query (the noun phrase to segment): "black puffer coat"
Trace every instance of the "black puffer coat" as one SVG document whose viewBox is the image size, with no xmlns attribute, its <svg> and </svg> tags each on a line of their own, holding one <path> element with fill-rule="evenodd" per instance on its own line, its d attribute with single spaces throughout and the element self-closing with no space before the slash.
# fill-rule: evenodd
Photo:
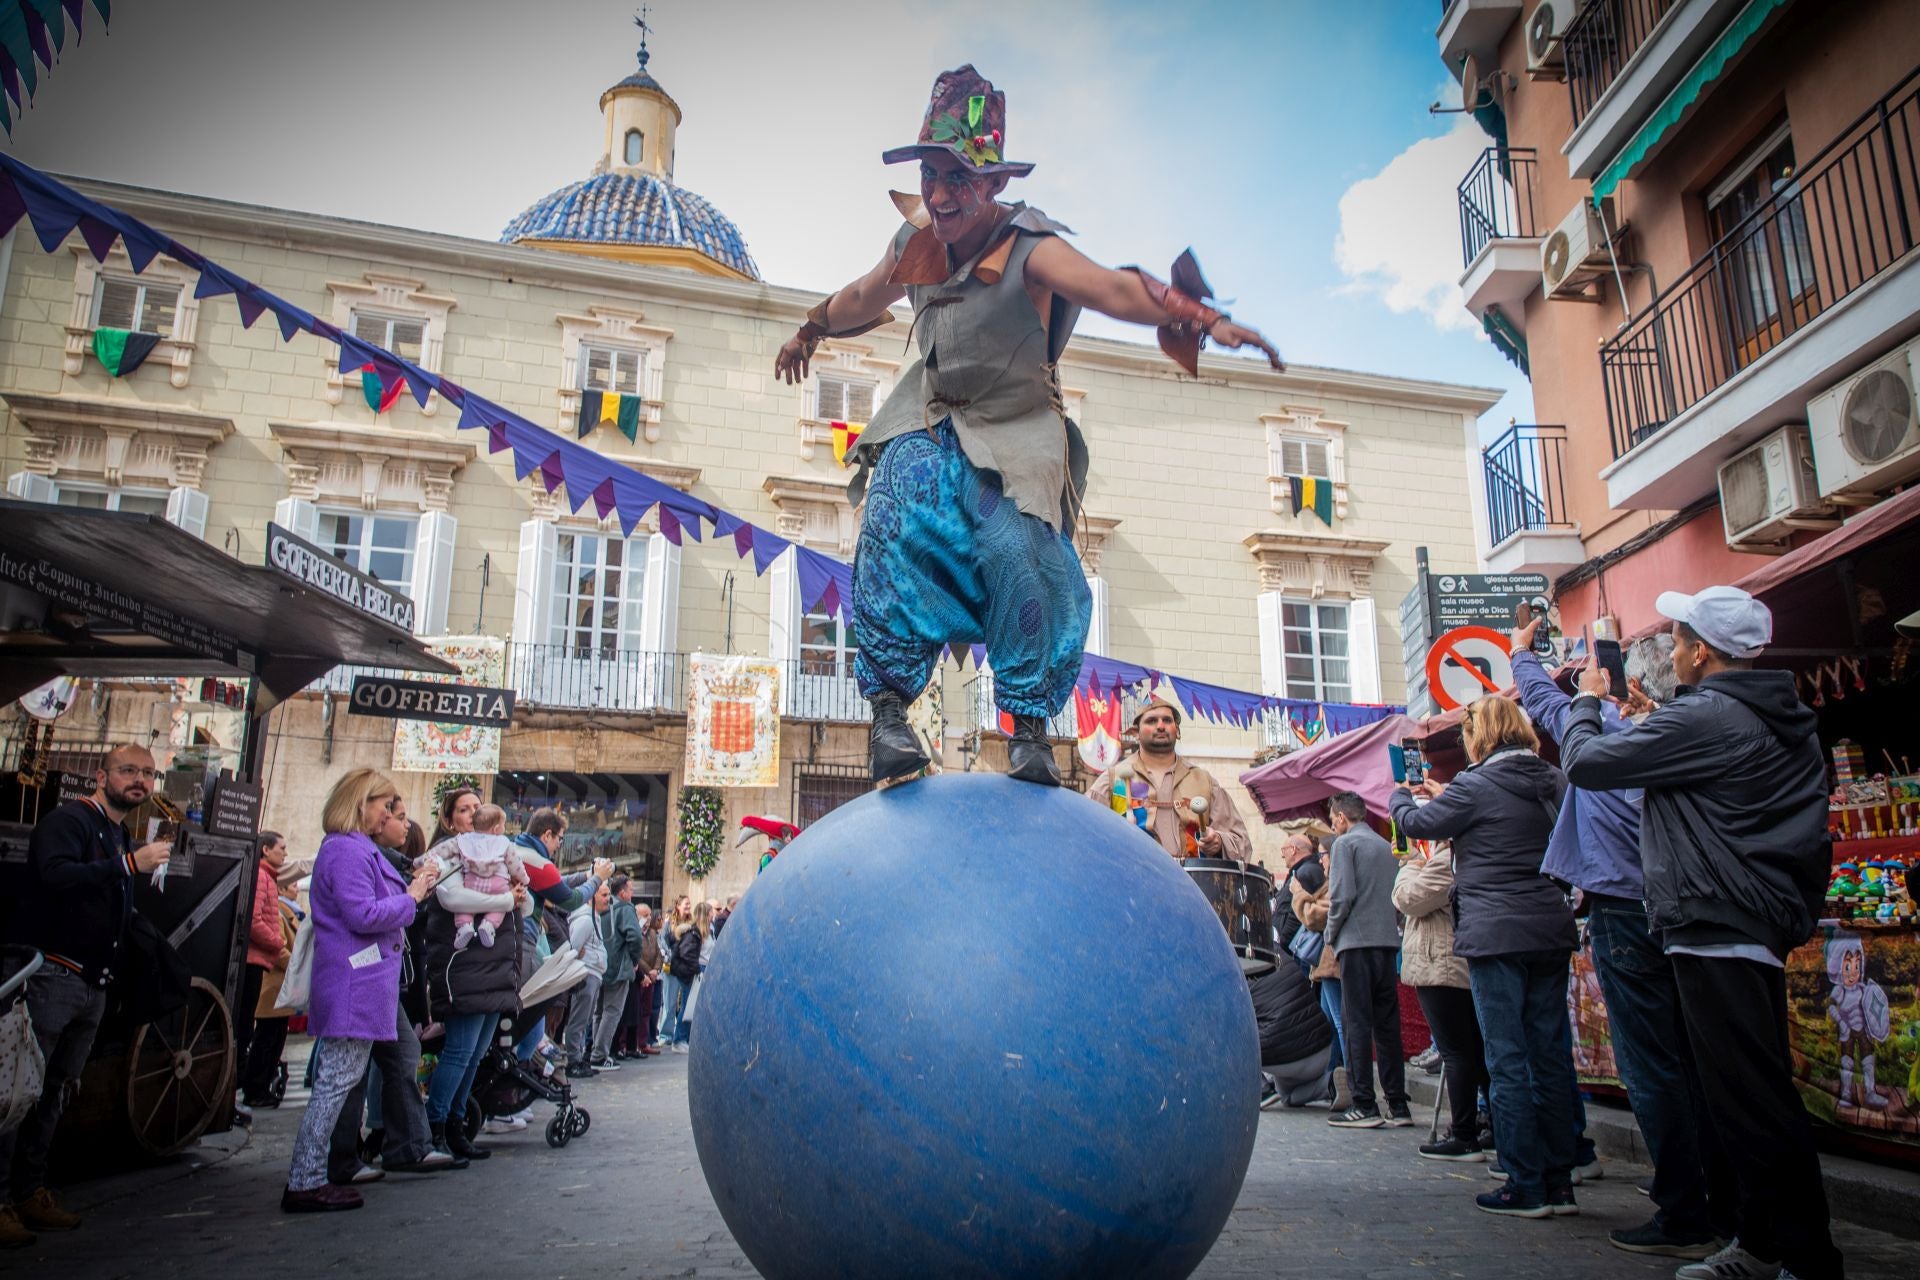
<svg viewBox="0 0 1920 1280">
<path fill-rule="evenodd" d="M 1457 775 L 1437 799 L 1420 806 L 1405 787 L 1394 790 L 1389 805 L 1393 820 L 1407 836 L 1418 839 L 1451 839 L 1454 859 L 1455 955 L 1468 959 L 1532 952 L 1575 949 L 1577 938 L 1572 912 L 1560 888 L 1539 870 L 1567 783 L 1561 772 L 1529 750 L 1506 747 Z"/>
<path fill-rule="evenodd" d="M 526 962 L 533 959 L 533 946 L 516 916 L 510 916 L 499 929 L 493 946 L 487 948 L 475 937 L 464 950 L 454 950 L 455 917 L 430 895 L 427 900 L 424 954 L 432 1017 L 440 1022 L 454 1016 L 484 1013 L 515 1014 L 520 1010 L 519 991 L 526 976 Z"/>
<path fill-rule="evenodd" d="M 1285 957 L 1268 973 L 1248 979 L 1257 1025 L 1263 1066 L 1277 1066 L 1305 1059 L 1331 1045 L 1333 1033 L 1310 982 L 1290 955 Z"/>
</svg>

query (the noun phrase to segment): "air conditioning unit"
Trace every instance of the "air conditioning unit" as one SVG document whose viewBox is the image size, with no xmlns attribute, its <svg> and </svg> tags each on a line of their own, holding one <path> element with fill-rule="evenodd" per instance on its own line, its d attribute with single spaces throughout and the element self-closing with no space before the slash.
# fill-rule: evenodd
<svg viewBox="0 0 1920 1280">
<path fill-rule="evenodd" d="M 1529 17 L 1526 27 L 1527 64 L 1529 75 L 1538 78 L 1558 78 L 1564 75 L 1564 58 L 1560 38 L 1581 5 L 1581 0 L 1541 0 Z"/>
<path fill-rule="evenodd" d="M 1812 449 L 1822 495 L 1840 500 L 1869 498 L 1920 475 L 1920 421 L 1916 421 L 1916 386 L 1920 386 L 1920 340 L 1898 349 L 1807 402 Z"/>
<path fill-rule="evenodd" d="M 1829 514 L 1829 508 L 1821 502 L 1806 428 L 1803 424 L 1789 424 L 1733 457 L 1719 468 L 1718 483 L 1726 540 L 1729 547 L 1752 547 L 1758 544 L 1783 544 L 1798 521 Z"/>
<path fill-rule="evenodd" d="M 1607 271 L 1608 230 L 1613 226 L 1611 200 L 1604 200 L 1598 211 L 1589 200 L 1582 198 L 1541 244 L 1541 265 L 1544 291 L 1549 298 L 1581 295 L 1586 284 Z"/>
</svg>

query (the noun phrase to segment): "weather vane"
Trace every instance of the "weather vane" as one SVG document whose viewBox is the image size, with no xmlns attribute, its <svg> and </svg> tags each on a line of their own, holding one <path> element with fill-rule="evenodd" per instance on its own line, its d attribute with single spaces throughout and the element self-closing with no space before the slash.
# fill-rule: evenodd
<svg viewBox="0 0 1920 1280">
<path fill-rule="evenodd" d="M 647 39 L 651 32 L 651 28 L 647 20 L 651 10 L 650 5 L 643 5 L 633 19 L 634 23 L 641 33 L 641 43 L 639 53 L 639 62 L 643 68 L 647 63 L 649 58 L 647 46 Z"/>
</svg>

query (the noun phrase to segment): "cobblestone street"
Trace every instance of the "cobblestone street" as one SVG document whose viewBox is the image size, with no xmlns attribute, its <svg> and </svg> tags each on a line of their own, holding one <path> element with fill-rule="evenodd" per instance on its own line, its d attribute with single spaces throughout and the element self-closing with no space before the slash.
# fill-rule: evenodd
<svg viewBox="0 0 1920 1280">
<path fill-rule="evenodd" d="M 558 1152 L 545 1145 L 538 1128 L 486 1140 L 496 1155 L 464 1173 L 391 1178 L 367 1188 L 367 1207 L 348 1214 L 292 1218 L 277 1210 L 300 1103 L 260 1114 L 253 1135 L 224 1134 L 185 1163 L 75 1185 L 64 1197 L 88 1219 L 79 1231 L 0 1258 L 0 1272 L 56 1280 L 258 1274 L 282 1280 L 328 1275 L 393 1275 L 465 1249 L 480 1272 L 530 1278 L 752 1275 L 708 1194 L 687 1125 L 686 1058 L 666 1055 L 584 1084 L 580 1091 L 594 1118 L 590 1134 Z M 1499 1219 L 1474 1210 L 1469 1196 L 1492 1185 L 1482 1165 L 1449 1165 L 1416 1158 L 1430 1112 L 1416 1105 L 1416 1128 L 1345 1132 L 1328 1127 L 1323 1109 L 1265 1114 L 1247 1182 L 1226 1230 L 1197 1275 L 1204 1277 L 1369 1276 L 1414 1272 L 1444 1276 L 1585 1278 L 1671 1275 L 1673 1262 L 1624 1254 L 1605 1243 L 1606 1230 L 1644 1222 L 1650 1208 L 1632 1185 L 1644 1169 L 1610 1162 L 1605 1179 L 1580 1188 L 1581 1216 L 1538 1221 Z M 1836 1222 L 1851 1277 L 1920 1276 L 1920 1242 Z"/>
</svg>

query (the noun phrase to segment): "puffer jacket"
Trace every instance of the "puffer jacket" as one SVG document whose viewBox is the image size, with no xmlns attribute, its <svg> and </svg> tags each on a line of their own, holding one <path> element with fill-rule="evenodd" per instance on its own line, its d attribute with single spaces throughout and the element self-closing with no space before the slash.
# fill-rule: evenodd
<svg viewBox="0 0 1920 1280">
<path fill-rule="evenodd" d="M 1441 842 L 1427 859 L 1408 857 L 1399 868 L 1392 891 L 1392 902 L 1405 918 L 1401 950 L 1401 980 L 1411 987 L 1470 987 L 1467 963 L 1454 954 L 1452 915 L 1453 872 L 1451 846 Z"/>
<path fill-rule="evenodd" d="M 455 875 L 442 880 L 428 900 L 423 950 L 432 1019 L 442 1021 L 453 1016 L 483 1013 L 513 1014 L 519 1011 L 519 989 L 534 958 L 534 945 L 523 929 L 509 924 L 498 931 L 493 947 L 483 946 L 477 937 L 463 950 L 454 950 L 455 912 L 514 911 L 511 894 L 490 895 L 466 889 Z M 530 914 L 534 900 L 529 896 L 522 914 Z"/>
<path fill-rule="evenodd" d="M 1454 953 L 1468 959 L 1576 948 L 1577 940 L 1572 913 L 1560 888 L 1539 870 L 1567 783 L 1560 771 L 1523 747 L 1504 748 L 1458 774 L 1437 799 L 1421 806 L 1404 786 L 1391 793 L 1390 812 L 1399 829 L 1411 838 L 1452 840 L 1455 885 Z"/>
<path fill-rule="evenodd" d="M 1296 963 L 1285 957 L 1272 970 L 1248 980 L 1255 1013 L 1263 1066 L 1277 1066 L 1301 1061 L 1328 1047 L 1332 1041 L 1332 1028 L 1311 985 Z"/>
<path fill-rule="evenodd" d="M 1303 930 L 1324 933 L 1330 907 L 1330 884 L 1323 874 L 1316 890 L 1309 890 L 1301 883 L 1296 866 L 1291 888 L 1291 906 Z M 1309 975 L 1313 980 L 1340 978 L 1340 969 L 1337 957 L 1331 947 L 1323 947 L 1320 958 Z"/>
<path fill-rule="evenodd" d="M 252 902 L 246 963 L 268 969 L 274 967 L 280 957 L 282 930 L 277 883 L 271 867 L 263 859 L 257 863 L 255 890 Z"/>
<path fill-rule="evenodd" d="M 1586 789 L 1644 787 L 1640 848 L 1650 926 L 1663 932 L 1666 946 L 1758 942 L 1782 958 L 1810 936 L 1823 903 L 1830 867 L 1825 765 L 1815 733 L 1816 714 L 1799 701 L 1789 672 L 1769 670 L 1731 670 L 1712 674 L 1627 730 L 1602 736 L 1598 698 L 1576 698 L 1564 734 L 1561 753 L 1573 782 Z"/>
</svg>

